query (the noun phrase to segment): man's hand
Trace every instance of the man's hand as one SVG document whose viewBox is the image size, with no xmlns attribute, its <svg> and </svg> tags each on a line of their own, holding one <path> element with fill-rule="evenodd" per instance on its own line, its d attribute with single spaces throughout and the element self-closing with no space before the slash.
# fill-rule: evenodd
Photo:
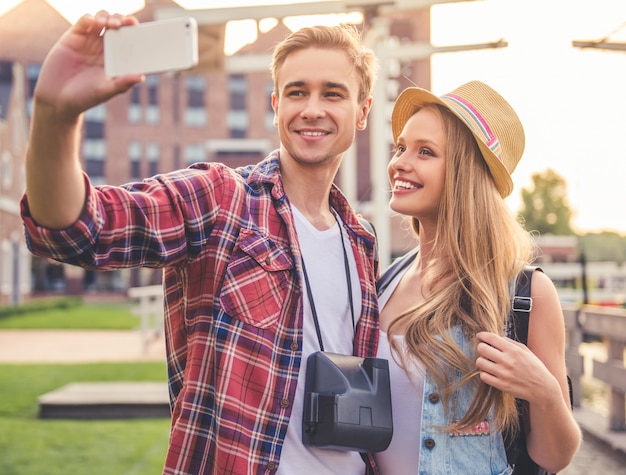
<svg viewBox="0 0 626 475">
<path fill-rule="evenodd" d="M 103 47 L 103 34 L 106 29 L 116 29 L 124 26 L 137 24 L 137 19 L 131 16 L 124 16 L 100 11 L 95 16 L 85 15 L 63 35 L 50 51 L 44 62 L 34 93 L 36 105 L 51 112 L 56 120 L 71 123 L 75 122 L 80 114 L 88 109 L 106 101 L 116 95 L 122 93 L 143 80 L 142 75 L 130 75 L 114 78 L 107 77 L 104 72 Z"/>
</svg>

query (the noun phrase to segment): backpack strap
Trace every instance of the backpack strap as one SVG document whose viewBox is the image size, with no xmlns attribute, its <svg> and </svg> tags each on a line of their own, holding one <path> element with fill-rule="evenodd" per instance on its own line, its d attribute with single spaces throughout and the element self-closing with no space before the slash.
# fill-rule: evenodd
<svg viewBox="0 0 626 475">
<path fill-rule="evenodd" d="M 507 325 L 507 335 L 527 346 L 530 314 L 532 307 L 531 287 L 533 274 L 535 270 L 543 272 L 541 268 L 533 266 L 526 266 L 518 275 L 512 286 L 512 306 Z M 525 475 L 529 474 L 538 475 L 552 475 L 536 464 L 527 453 L 525 431 L 524 427 L 528 424 L 528 402 L 517 398 L 516 403 L 518 407 L 520 424 L 520 430 L 513 440 L 508 430 L 503 433 L 509 464 L 515 464 L 514 475 Z M 569 375 L 567 379 L 569 389 L 570 405 L 573 401 L 572 386 Z"/>
<path fill-rule="evenodd" d="M 413 262 L 419 251 L 418 247 L 415 248 L 401 257 L 394 260 L 390 266 L 386 269 L 377 282 L 376 286 L 378 295 L 380 295 L 389 285 L 392 280 L 401 272 L 405 269 Z"/>
<path fill-rule="evenodd" d="M 379 261 L 378 250 L 377 234 L 374 225 L 368 220 L 360 216 L 359 215 L 359 220 L 362 226 L 366 229 L 372 234 L 373 234 L 375 238 L 374 251 L 374 271 L 376 277 L 378 274 Z"/>
<path fill-rule="evenodd" d="M 526 345 L 528 340 L 528 330 L 530 314 L 532 307 L 531 286 L 533 274 L 535 270 L 542 271 L 541 268 L 534 266 L 526 266 L 518 275 L 514 282 L 511 305 L 512 305 L 508 325 L 508 333 L 510 337 Z"/>
<path fill-rule="evenodd" d="M 510 284 L 511 309 L 507 323 L 506 334 L 511 338 L 527 346 L 529 320 L 532 307 L 531 287 L 532 279 L 535 268 L 527 265 Z M 515 475 L 531 475 L 539 474 L 539 468 L 532 460 L 528 454 L 526 446 L 526 435 L 525 428 L 527 424 L 526 417 L 528 413 L 528 402 L 516 398 L 516 404 L 518 409 L 520 430 L 514 435 L 506 429 L 503 433 L 508 463 L 513 466 Z"/>
</svg>

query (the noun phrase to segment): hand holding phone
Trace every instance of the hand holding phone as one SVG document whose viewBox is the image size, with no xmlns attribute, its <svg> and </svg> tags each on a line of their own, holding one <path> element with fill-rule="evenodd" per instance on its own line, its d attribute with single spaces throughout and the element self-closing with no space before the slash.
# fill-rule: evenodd
<svg viewBox="0 0 626 475">
<path fill-rule="evenodd" d="M 178 71 L 192 68 L 198 64 L 198 28 L 196 20 L 191 17 L 176 18 L 142 23 L 136 25 L 106 30 L 104 34 L 104 57 L 105 73 L 111 77 L 129 74 L 151 74 L 169 71 Z"/>
</svg>

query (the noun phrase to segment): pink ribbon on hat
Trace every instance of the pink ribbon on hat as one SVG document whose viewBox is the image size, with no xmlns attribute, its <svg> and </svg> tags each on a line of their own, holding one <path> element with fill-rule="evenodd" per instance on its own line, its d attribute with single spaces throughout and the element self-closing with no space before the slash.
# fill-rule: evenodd
<svg viewBox="0 0 626 475">
<path fill-rule="evenodd" d="M 487 122 L 473 106 L 462 98 L 453 94 L 445 94 L 440 99 L 448 99 L 450 108 L 456 111 L 459 116 L 463 118 L 470 129 L 478 136 L 483 138 L 483 141 L 494 154 L 500 162 L 503 162 L 501 146 L 498 139 L 491 130 Z"/>
</svg>

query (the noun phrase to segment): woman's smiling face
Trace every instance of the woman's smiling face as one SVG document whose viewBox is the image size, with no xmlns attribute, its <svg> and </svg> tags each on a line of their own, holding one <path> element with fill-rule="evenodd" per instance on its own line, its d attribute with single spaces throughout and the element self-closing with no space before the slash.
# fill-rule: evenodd
<svg viewBox="0 0 626 475">
<path fill-rule="evenodd" d="M 397 140 L 395 153 L 388 165 L 388 175 L 391 186 L 391 193 L 390 207 L 396 212 L 416 218 L 423 224 L 427 222 L 436 220 L 439 207 L 444 188 L 446 164 L 446 154 L 445 133 L 441 117 L 434 107 L 425 107 L 414 114 L 409 118 Z"/>
</svg>

